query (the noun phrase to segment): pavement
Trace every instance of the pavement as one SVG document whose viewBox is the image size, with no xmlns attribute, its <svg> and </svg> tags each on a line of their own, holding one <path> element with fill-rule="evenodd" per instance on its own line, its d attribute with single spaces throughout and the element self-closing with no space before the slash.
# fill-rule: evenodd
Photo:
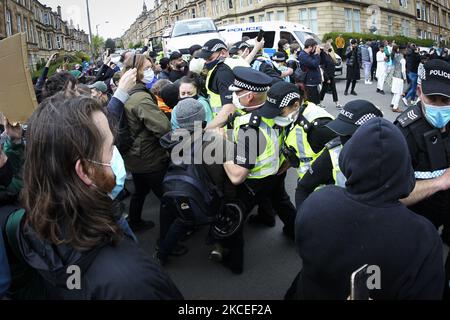
<svg viewBox="0 0 450 320">
<path fill-rule="evenodd" d="M 276 228 L 261 227 L 245 224 L 245 258 L 244 273 L 236 276 L 220 264 L 208 260 L 209 252 L 213 249 L 205 244 L 207 228 L 200 229 L 184 243 L 189 249 L 189 253 L 182 257 L 172 258 L 165 268 L 186 299 L 193 300 L 201 299 L 208 300 L 281 300 L 303 265 L 294 244 L 282 235 L 282 222 L 277 218 Z M 380 107 L 387 119 L 393 122 L 399 114 L 390 111 L 390 103 L 392 96 L 387 89 L 385 96 L 376 93 L 376 83 L 365 85 L 363 80 L 359 81 L 356 87 L 357 97 L 350 95 L 344 97 L 345 80 L 337 82 L 337 91 L 342 105 L 354 99 L 363 99 L 368 100 Z M 147 197 L 143 212 L 143 219 L 153 220 L 156 224 L 155 228 L 144 233 L 137 234 L 141 245 L 147 253 L 153 255 L 157 238 L 159 234 L 159 201 L 153 194 Z M 291 169 L 286 179 L 286 189 L 295 204 L 294 198 L 297 181 L 297 176 L 295 171 Z M 332 100 L 332 96 L 329 94 L 325 96 L 324 104 L 329 112 L 335 116 L 339 113 Z M 132 182 L 128 188 L 132 191 Z"/>
</svg>

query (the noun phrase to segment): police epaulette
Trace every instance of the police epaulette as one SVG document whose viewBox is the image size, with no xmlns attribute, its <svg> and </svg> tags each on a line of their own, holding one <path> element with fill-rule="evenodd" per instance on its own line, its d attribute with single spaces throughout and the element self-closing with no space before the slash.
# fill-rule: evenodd
<svg viewBox="0 0 450 320">
<path fill-rule="evenodd" d="M 420 104 L 419 104 L 409 108 L 405 111 L 397 118 L 395 122 L 398 122 L 404 128 L 410 125 L 418 120 L 422 118 L 422 113 Z"/>
<path fill-rule="evenodd" d="M 325 146 L 329 150 L 334 148 L 342 144 L 340 139 L 341 138 L 337 137 L 327 143 Z"/>
<path fill-rule="evenodd" d="M 258 114 L 257 112 L 252 112 L 251 115 L 248 125 L 251 127 L 255 128 L 259 128 L 261 122 L 261 118 Z"/>
</svg>

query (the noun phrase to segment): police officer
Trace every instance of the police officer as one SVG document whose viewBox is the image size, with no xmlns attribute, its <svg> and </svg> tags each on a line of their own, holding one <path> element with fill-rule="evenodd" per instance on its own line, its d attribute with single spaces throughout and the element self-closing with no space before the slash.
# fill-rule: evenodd
<svg viewBox="0 0 450 320">
<path fill-rule="evenodd" d="M 304 200 L 317 188 L 322 185 L 333 184 L 344 187 L 346 179 L 341 172 L 339 166 L 339 156 L 343 146 L 351 137 L 357 129 L 357 128 L 373 118 L 378 117 L 383 117 L 382 113 L 376 106 L 369 102 L 364 100 L 356 100 L 348 103 L 345 106 L 340 112 L 338 118 L 326 124 L 327 127 L 338 135 L 338 136 L 326 144 L 326 148 L 323 151 L 311 165 L 310 169 L 306 172 L 302 178 L 298 183 L 296 193 L 296 207 L 299 209 Z"/>
<path fill-rule="evenodd" d="M 299 116 L 297 120 L 290 129 L 286 139 L 284 152 L 291 166 L 297 169 L 298 174 L 300 179 L 308 171 L 311 164 L 319 155 L 324 148 L 326 143 L 335 138 L 336 134 L 325 125 L 335 118 L 325 110 L 311 102 L 306 102 L 298 101 L 301 104 Z"/>
<path fill-rule="evenodd" d="M 334 118 L 322 108 L 310 102 L 302 103 L 301 93 L 296 85 L 282 81 L 273 85 L 269 91 L 269 100 L 271 95 L 277 95 L 281 101 L 288 101 L 288 106 L 299 110 L 295 121 L 288 127 L 285 141 L 282 149 L 283 155 L 283 164 L 279 174 L 284 173 L 288 170 L 290 166 L 296 168 L 300 179 L 309 168 L 311 163 L 316 159 L 324 148 L 326 143 L 336 137 L 336 134 L 325 126 L 329 122 Z M 258 222 L 267 225 L 271 218 L 270 214 L 271 210 L 259 210 L 257 215 L 249 218 L 249 222 Z M 292 97 L 300 97 L 294 99 Z"/>
<path fill-rule="evenodd" d="M 235 66 L 249 66 L 243 59 L 233 59 L 229 58 L 229 53 L 227 45 L 221 39 L 213 39 L 206 42 L 198 56 L 200 58 L 205 59 L 205 67 L 208 71 L 206 82 L 206 87 L 215 119 L 207 126 L 210 128 L 222 127 L 227 122 L 229 115 L 235 113 L 235 108 L 232 102 L 232 92 L 228 89 L 233 83 L 234 79 L 233 70 Z"/>
<path fill-rule="evenodd" d="M 419 103 L 409 108 L 399 117 L 395 123 L 404 135 L 408 144 L 417 181 L 413 192 L 402 202 L 415 212 L 425 216 L 438 228 L 443 225 L 442 238 L 446 244 L 450 245 L 450 138 L 449 134 L 450 110 L 450 65 L 444 61 L 436 59 L 425 63 L 423 68 L 419 75 L 420 81 L 418 88 Z M 446 269 L 447 271 L 446 298 L 449 298 L 450 263 L 447 257 Z"/>
<path fill-rule="evenodd" d="M 237 108 L 244 110 L 248 113 L 235 117 L 233 124 L 233 138 L 236 144 L 233 158 L 225 163 L 224 168 L 233 184 L 238 185 L 237 194 L 245 209 L 247 215 L 260 200 L 270 198 L 273 206 L 285 225 L 283 230 L 286 235 L 292 238 L 294 237 L 294 224 L 296 212 L 284 188 L 284 176 L 277 176 L 280 165 L 280 145 L 282 144 L 284 127 L 289 124 L 285 119 L 291 119 L 297 110 L 284 109 L 288 106 L 275 96 L 267 98 L 267 91 L 272 80 L 269 76 L 250 68 L 236 67 L 234 71 L 235 79 L 234 83 L 230 88 L 233 92 L 233 101 Z M 222 262 L 235 273 L 241 273 L 243 269 L 243 235 L 242 229 L 232 237 L 222 242 L 223 247 L 230 253 Z"/>
</svg>

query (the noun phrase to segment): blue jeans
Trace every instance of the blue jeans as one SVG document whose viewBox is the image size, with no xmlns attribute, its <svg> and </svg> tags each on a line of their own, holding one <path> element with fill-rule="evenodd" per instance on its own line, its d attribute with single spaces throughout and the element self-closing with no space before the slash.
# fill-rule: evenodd
<svg viewBox="0 0 450 320">
<path fill-rule="evenodd" d="M 189 230 L 191 228 L 177 218 L 177 213 L 171 210 L 167 209 L 165 205 L 162 203 L 160 213 L 160 230 L 159 249 L 159 253 L 163 258 L 167 258 L 171 252 L 175 249 L 179 241 L 183 239 L 183 238 Z"/>
<path fill-rule="evenodd" d="M 136 243 L 138 243 L 138 239 L 137 238 L 129 226 L 129 225 L 126 219 L 122 217 L 118 220 L 118 223 L 124 233 L 128 236 Z"/>
<path fill-rule="evenodd" d="M 418 74 L 413 72 L 408 72 L 408 78 L 410 79 L 411 83 L 410 89 L 407 94 L 405 98 L 408 99 L 414 100 L 416 96 L 417 85 L 418 81 Z"/>
</svg>

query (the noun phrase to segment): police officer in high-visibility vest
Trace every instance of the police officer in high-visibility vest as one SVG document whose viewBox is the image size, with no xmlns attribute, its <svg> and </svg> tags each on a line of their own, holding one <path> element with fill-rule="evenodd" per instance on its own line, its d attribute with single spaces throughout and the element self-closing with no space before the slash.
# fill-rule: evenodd
<svg viewBox="0 0 450 320">
<path fill-rule="evenodd" d="M 208 71 L 206 82 L 206 87 L 209 97 L 210 104 L 215 118 L 208 126 L 210 128 L 222 127 L 227 122 L 229 115 L 235 113 L 235 108 L 232 102 L 232 93 L 229 89 L 230 85 L 232 85 L 234 80 L 233 69 L 237 66 L 248 66 L 248 63 L 241 59 L 230 59 L 227 45 L 221 39 L 213 39 L 206 42 L 198 56 L 200 58 L 205 59 L 205 67 Z"/>
<path fill-rule="evenodd" d="M 309 169 L 311 164 L 320 154 L 328 142 L 336 137 L 336 133 L 329 129 L 326 125 L 335 118 L 325 110 L 311 102 L 306 102 L 298 101 L 301 105 L 298 119 L 290 128 L 285 141 L 285 147 L 283 151 L 288 161 L 290 166 L 296 168 L 300 179 Z"/>
<path fill-rule="evenodd" d="M 284 109 L 287 105 L 275 97 L 267 97 L 267 91 L 272 80 L 269 76 L 250 68 L 236 67 L 234 71 L 235 77 L 234 85 L 229 88 L 233 91 L 233 101 L 237 108 L 243 109 L 248 113 L 234 118 L 233 138 L 235 142 L 235 152 L 232 158 L 223 165 L 233 184 L 238 186 L 237 190 L 238 198 L 244 206 L 244 210 L 247 214 L 263 199 L 270 199 L 274 209 L 285 225 L 283 231 L 286 235 L 293 239 L 294 235 L 294 224 L 296 211 L 285 190 L 284 183 L 284 176 L 277 176 L 280 165 L 280 147 L 283 141 L 283 134 L 284 128 L 287 124 L 286 119 L 290 119 L 297 110 Z M 222 262 L 235 273 L 241 273 L 243 269 L 243 236 L 242 229 L 232 237 L 222 242 L 223 248 L 228 249 L 229 255 Z"/>
<path fill-rule="evenodd" d="M 400 200 L 413 211 L 426 217 L 438 228 L 443 226 L 442 235 L 443 242 L 450 246 L 450 130 L 450 64 L 438 59 L 433 59 L 426 63 L 419 75 L 418 95 L 421 100 L 418 104 L 409 108 L 399 117 L 395 123 L 405 137 L 409 148 L 413 167 L 415 171 L 416 183 L 414 190 L 407 198 Z M 447 257 L 446 268 L 446 289 L 445 298 L 450 300 L 450 261 Z"/>
<path fill-rule="evenodd" d="M 329 122 L 333 120 L 333 116 L 320 107 L 310 102 L 302 103 L 301 93 L 297 86 L 283 81 L 273 85 L 269 91 L 269 97 L 273 93 L 278 95 L 282 101 L 289 101 L 289 107 L 299 111 L 295 119 L 290 126 L 287 127 L 286 136 L 282 150 L 284 158 L 280 173 L 285 173 L 290 166 L 297 168 L 300 179 L 308 169 L 313 160 L 316 159 L 325 146 L 326 143 L 336 137 L 336 134 L 325 126 Z M 270 210 L 259 210 L 258 215 L 250 217 L 249 221 L 263 222 L 270 221 Z M 292 97 L 301 97 L 294 99 Z"/>
<path fill-rule="evenodd" d="M 369 120 L 378 117 L 383 117 L 382 111 L 370 102 L 365 100 L 355 100 L 346 104 L 337 118 L 325 125 L 330 129 L 335 132 L 338 136 L 325 145 L 326 147 L 311 165 L 309 169 L 298 182 L 296 193 L 296 206 L 298 210 L 306 198 L 317 188 L 323 185 L 334 184 L 345 188 L 346 179 L 339 168 L 339 156 L 343 146 L 351 137 L 358 128 Z"/>
</svg>

